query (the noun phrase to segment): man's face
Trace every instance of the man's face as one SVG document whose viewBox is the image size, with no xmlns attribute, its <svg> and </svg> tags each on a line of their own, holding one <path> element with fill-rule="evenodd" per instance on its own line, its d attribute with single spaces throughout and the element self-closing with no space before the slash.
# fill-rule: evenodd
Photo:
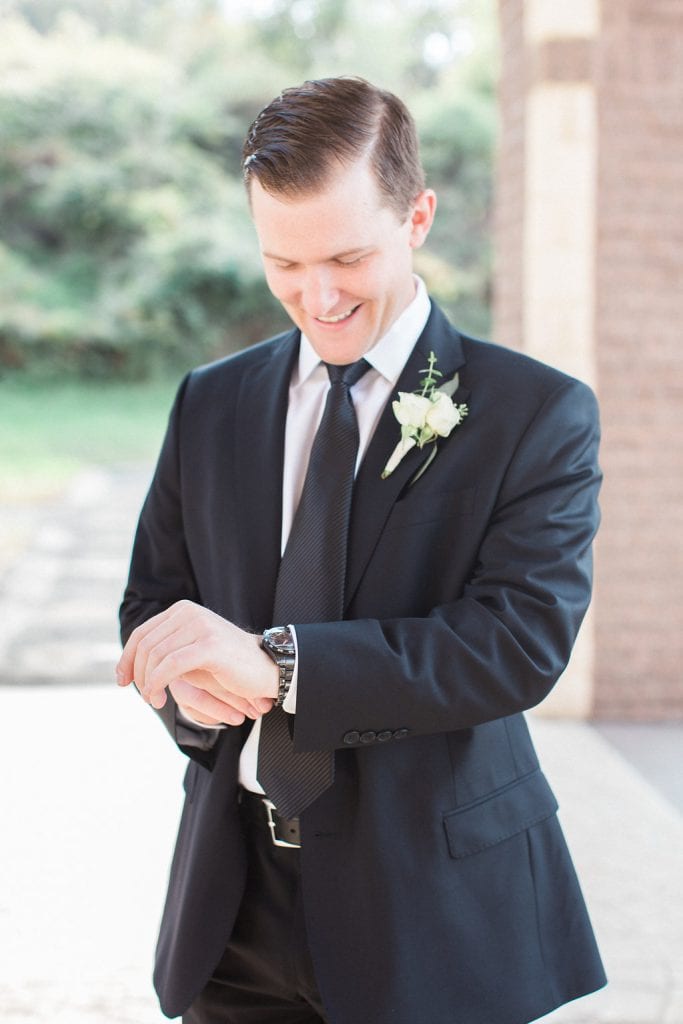
<svg viewBox="0 0 683 1024">
<path fill-rule="evenodd" d="M 323 361 L 342 365 L 356 361 L 378 341 L 414 297 L 415 287 L 412 272 L 412 252 L 425 240 L 435 212 L 435 194 L 428 189 L 420 193 L 403 223 L 382 197 L 372 171 L 364 159 L 337 172 L 320 192 L 302 197 L 290 198 L 265 192 L 256 179 L 251 185 L 251 206 L 269 287 L 296 325 L 306 335 Z"/>
</svg>

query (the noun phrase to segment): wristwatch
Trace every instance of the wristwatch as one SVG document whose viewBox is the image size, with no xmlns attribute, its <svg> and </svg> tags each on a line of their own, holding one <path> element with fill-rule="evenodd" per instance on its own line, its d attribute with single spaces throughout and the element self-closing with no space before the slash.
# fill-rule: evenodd
<svg viewBox="0 0 683 1024">
<path fill-rule="evenodd" d="M 275 703 L 275 707 L 282 707 L 291 686 L 296 662 L 296 657 L 294 641 L 291 630 L 288 626 L 277 626 L 265 630 L 262 635 L 261 646 L 277 665 L 279 670 L 279 682 L 278 693 Z"/>
</svg>

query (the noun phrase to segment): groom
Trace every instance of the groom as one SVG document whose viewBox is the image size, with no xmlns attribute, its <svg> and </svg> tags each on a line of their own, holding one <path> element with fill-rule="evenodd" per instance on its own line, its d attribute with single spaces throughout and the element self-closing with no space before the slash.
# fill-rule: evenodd
<svg viewBox="0 0 683 1024">
<path fill-rule="evenodd" d="M 188 758 L 186 796 L 157 951 L 155 981 L 163 1012 L 192 1024 L 327 1022 L 337 1024 L 524 1024 L 604 984 L 602 967 L 548 784 L 541 773 L 522 713 L 544 699 L 565 666 L 591 593 L 591 544 L 598 522 L 598 418 L 594 397 L 585 385 L 522 355 L 468 338 L 451 326 L 412 271 L 413 253 L 428 238 L 437 198 L 425 185 L 413 121 L 401 100 L 357 78 L 314 81 L 283 92 L 257 116 L 244 145 L 244 178 L 268 284 L 296 326 L 285 334 L 188 375 L 180 387 L 153 482 L 141 513 L 121 615 L 124 650 L 117 672 L 121 686 L 134 682 Z"/>
</svg>

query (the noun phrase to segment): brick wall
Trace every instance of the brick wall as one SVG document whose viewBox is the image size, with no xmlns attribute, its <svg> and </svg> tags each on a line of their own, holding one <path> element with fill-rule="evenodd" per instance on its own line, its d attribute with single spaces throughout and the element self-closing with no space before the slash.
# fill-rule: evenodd
<svg viewBox="0 0 683 1024">
<path fill-rule="evenodd" d="M 593 293 L 595 381 L 603 416 L 603 523 L 599 539 L 592 632 L 594 670 L 592 708 L 595 716 L 650 719 L 683 716 L 683 4 L 678 0 L 601 0 L 598 34 L 585 45 L 575 39 L 554 39 L 533 51 L 523 29 L 528 6 L 553 0 L 499 0 L 503 60 L 500 92 L 501 136 L 495 228 L 497 253 L 494 316 L 496 341 L 524 348 L 524 246 L 525 230 L 533 219 L 535 195 L 525 190 L 524 128 L 532 85 L 540 79 L 571 80 L 574 75 L 593 86 L 597 119 L 594 202 L 595 240 Z"/>
<path fill-rule="evenodd" d="M 603 463 L 605 478 L 596 611 L 596 670 L 595 711 L 596 715 L 656 718 L 683 714 L 683 4 L 674 0 L 603 0 L 599 63 L 597 73 L 599 139 L 596 322 L 598 380 L 604 430 Z"/>
</svg>

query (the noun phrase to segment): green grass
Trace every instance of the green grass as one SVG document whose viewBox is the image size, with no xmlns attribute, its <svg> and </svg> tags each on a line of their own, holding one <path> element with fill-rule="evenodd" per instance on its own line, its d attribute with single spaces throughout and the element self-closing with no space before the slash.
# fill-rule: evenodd
<svg viewBox="0 0 683 1024">
<path fill-rule="evenodd" d="M 0 379 L 0 500 L 35 500 L 55 494 L 79 471 L 88 466 L 153 460 L 158 452 L 177 381 L 160 381 L 141 384 L 117 383 L 41 382 L 17 379 Z"/>
</svg>

